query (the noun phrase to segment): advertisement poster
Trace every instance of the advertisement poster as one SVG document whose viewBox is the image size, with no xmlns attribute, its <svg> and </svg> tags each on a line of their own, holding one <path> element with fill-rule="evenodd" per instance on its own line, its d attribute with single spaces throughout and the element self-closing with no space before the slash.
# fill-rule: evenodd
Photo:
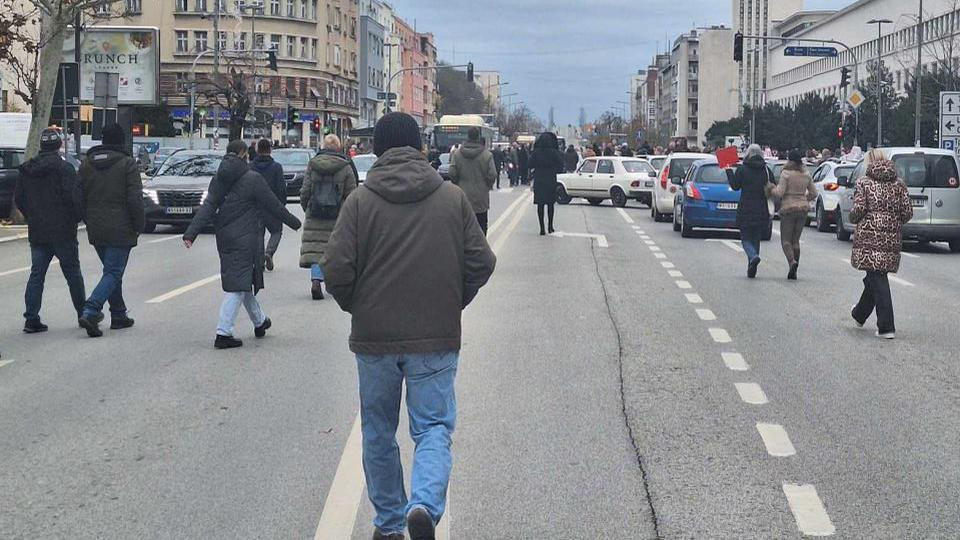
<svg viewBox="0 0 960 540">
<path fill-rule="evenodd" d="M 80 97 L 82 102 L 89 103 L 94 99 L 95 73 L 100 72 L 119 73 L 118 103 L 122 105 L 147 104 L 156 104 L 158 99 L 159 43 L 157 29 L 145 27 L 91 27 L 81 32 L 80 61 Z M 74 39 L 71 34 L 64 42 L 64 62 L 74 62 Z"/>
</svg>

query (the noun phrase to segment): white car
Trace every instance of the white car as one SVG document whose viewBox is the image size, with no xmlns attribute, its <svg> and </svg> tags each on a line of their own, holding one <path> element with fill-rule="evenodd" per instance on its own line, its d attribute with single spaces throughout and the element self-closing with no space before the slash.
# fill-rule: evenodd
<svg viewBox="0 0 960 540">
<path fill-rule="evenodd" d="M 696 153 L 684 152 L 669 154 L 661 167 L 658 180 L 654 182 L 653 199 L 651 206 L 651 215 L 655 221 L 669 221 L 674 210 L 675 199 L 679 186 L 672 180 L 685 178 L 688 170 L 694 162 L 704 159 L 714 159 L 714 155 L 703 153 Z"/>
<path fill-rule="evenodd" d="M 593 206 L 601 204 L 603 200 L 610 199 L 615 207 L 624 207 L 629 199 L 633 199 L 645 204 L 649 204 L 652 196 L 652 191 L 656 178 L 656 171 L 646 160 L 630 157 L 588 157 L 580 163 L 577 171 L 558 175 L 557 202 L 561 204 L 567 204 L 575 197 L 583 197 Z"/>
<path fill-rule="evenodd" d="M 668 156 L 666 155 L 649 155 L 645 157 L 659 174 L 663 164 L 666 160 Z"/>
<path fill-rule="evenodd" d="M 818 197 L 808 213 L 808 220 L 816 222 L 818 231 L 823 232 L 828 232 L 836 221 L 836 212 L 841 197 L 847 188 L 843 184 L 840 179 L 849 179 L 857 163 L 850 163 L 829 161 L 821 164 L 813 174 L 814 183 L 818 192 Z"/>
<path fill-rule="evenodd" d="M 357 170 L 359 177 L 357 180 L 358 184 L 366 182 L 365 181 L 367 173 L 376 161 L 378 157 L 374 154 L 362 154 L 354 157 L 352 160 Z"/>
</svg>

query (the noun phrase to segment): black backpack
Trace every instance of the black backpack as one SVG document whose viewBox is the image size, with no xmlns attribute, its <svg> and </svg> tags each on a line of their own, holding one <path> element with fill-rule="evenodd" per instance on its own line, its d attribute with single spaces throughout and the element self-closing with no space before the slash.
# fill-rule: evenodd
<svg viewBox="0 0 960 540">
<path fill-rule="evenodd" d="M 312 218 L 326 220 L 336 220 L 339 215 L 340 209 L 342 205 L 342 196 L 339 186 L 332 177 L 320 177 L 313 183 L 311 197 L 308 209 L 308 215 Z"/>
</svg>

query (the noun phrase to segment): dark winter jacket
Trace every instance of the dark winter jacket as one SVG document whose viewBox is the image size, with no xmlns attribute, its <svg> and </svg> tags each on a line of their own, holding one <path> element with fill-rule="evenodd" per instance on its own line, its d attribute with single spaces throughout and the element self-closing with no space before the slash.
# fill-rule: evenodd
<svg viewBox="0 0 960 540">
<path fill-rule="evenodd" d="M 256 292 L 263 288 L 264 240 L 264 220 L 266 216 L 278 220 L 296 230 L 300 228 L 300 220 L 291 214 L 272 192 L 262 176 L 249 168 L 247 162 L 233 154 L 227 154 L 209 185 L 207 197 L 182 238 L 193 242 L 204 227 L 213 222 L 221 268 L 221 285 L 225 292 Z"/>
<path fill-rule="evenodd" d="M 502 170 L 502 166 L 504 162 L 504 157 L 505 159 L 504 152 L 499 148 L 495 148 L 491 151 L 494 161 L 495 167 L 498 172 Z"/>
<path fill-rule="evenodd" d="M 311 217 L 310 204 L 316 182 L 332 182 L 338 185 L 342 202 L 357 188 L 357 180 L 351 160 L 341 154 L 332 152 L 321 152 L 310 161 L 300 193 L 300 201 L 306 217 L 303 230 L 299 265 L 304 268 L 309 268 L 314 264 L 320 263 L 336 221 Z"/>
<path fill-rule="evenodd" d="M 91 148 L 80 168 L 83 213 L 90 243 L 95 246 L 114 247 L 132 247 L 137 245 L 138 236 L 143 231 L 145 221 L 141 178 L 137 161 L 128 155 L 119 147 L 104 145 Z"/>
<path fill-rule="evenodd" d="M 79 197 L 80 193 L 75 169 L 60 157 L 59 152 L 42 152 L 19 167 L 19 176 L 16 187 L 16 205 L 27 220 L 29 243 L 40 244 L 77 241 L 77 226 L 80 218 Z"/>
<path fill-rule="evenodd" d="M 762 156 L 754 156 L 748 158 L 734 172 L 728 171 L 728 182 L 731 188 L 741 192 L 737 216 L 737 224 L 739 228 L 754 227 L 765 227 L 770 225 L 771 219 L 768 207 L 768 198 L 775 186 L 773 176 Z"/>
<path fill-rule="evenodd" d="M 853 206 L 849 216 L 851 222 L 857 225 L 854 237 L 851 264 L 854 268 L 865 271 L 888 272 L 897 272 L 900 264 L 902 242 L 901 231 L 902 225 L 910 221 L 914 215 L 907 187 L 903 181 L 897 177 L 895 165 L 889 160 L 876 160 L 867 167 L 866 176 L 857 180 Z"/>
<path fill-rule="evenodd" d="M 564 156 L 565 172 L 572 172 L 576 171 L 580 159 L 579 155 L 576 150 L 571 147 L 566 150 Z"/>
<path fill-rule="evenodd" d="M 286 183 L 284 179 L 283 167 L 269 155 L 257 155 L 250 165 L 251 169 L 259 173 L 263 176 L 271 190 L 276 196 L 281 203 L 286 204 Z"/>
<path fill-rule="evenodd" d="M 452 182 L 457 185 L 463 190 L 476 213 L 488 212 L 490 204 L 490 191 L 496 180 L 497 175 L 492 154 L 479 142 L 467 142 L 451 155 L 449 173 Z"/>
<path fill-rule="evenodd" d="M 564 173 L 565 169 L 563 156 L 559 150 L 555 138 L 542 134 L 538 139 L 529 161 L 529 166 L 533 173 L 534 203 L 539 204 L 554 204 L 556 200 L 557 182 L 557 175 Z"/>
<path fill-rule="evenodd" d="M 347 198 L 328 244 L 322 266 L 326 277 L 328 290 L 344 311 L 352 313 L 351 351 L 363 354 L 423 353 L 459 350 L 461 345 L 461 313 L 491 276 L 496 260 L 479 226 L 472 207 L 461 189 L 449 182 L 444 182 L 419 151 L 408 146 L 387 150 L 369 171 L 365 182 Z"/>
<path fill-rule="evenodd" d="M 526 146 L 521 146 L 517 153 L 517 166 L 522 175 L 526 176 L 529 169 L 529 153 L 525 147 Z"/>
</svg>

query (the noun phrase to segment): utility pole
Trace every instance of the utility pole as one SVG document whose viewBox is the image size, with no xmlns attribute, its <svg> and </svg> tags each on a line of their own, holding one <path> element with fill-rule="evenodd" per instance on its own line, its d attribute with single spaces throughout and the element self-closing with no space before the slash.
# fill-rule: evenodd
<svg viewBox="0 0 960 540">
<path fill-rule="evenodd" d="M 922 90 L 922 58 L 923 34 L 923 0 L 919 0 L 919 10 L 917 28 L 918 39 L 916 72 L 916 100 L 915 123 L 915 146 L 919 148 L 921 145 L 921 137 L 920 132 L 921 126 L 922 106 L 921 102 Z"/>
<path fill-rule="evenodd" d="M 214 33 L 214 64 L 213 71 L 215 84 L 219 84 L 219 77 L 220 57 L 221 51 L 219 35 L 219 23 L 221 11 L 221 4 L 223 0 L 215 0 Z M 219 128 L 220 118 L 219 99 L 214 102 L 214 149 L 219 148 Z"/>
<path fill-rule="evenodd" d="M 79 9 L 75 15 L 74 26 L 74 39 L 75 57 L 74 59 L 77 64 L 78 74 L 79 75 L 81 64 L 81 18 L 81 12 Z M 81 159 L 81 122 L 78 106 L 77 111 L 77 116 L 74 122 L 74 136 L 75 152 L 77 159 Z M 66 85 L 66 80 L 64 76 L 64 88 Z M 63 122 L 66 124 L 66 117 Z"/>
</svg>

